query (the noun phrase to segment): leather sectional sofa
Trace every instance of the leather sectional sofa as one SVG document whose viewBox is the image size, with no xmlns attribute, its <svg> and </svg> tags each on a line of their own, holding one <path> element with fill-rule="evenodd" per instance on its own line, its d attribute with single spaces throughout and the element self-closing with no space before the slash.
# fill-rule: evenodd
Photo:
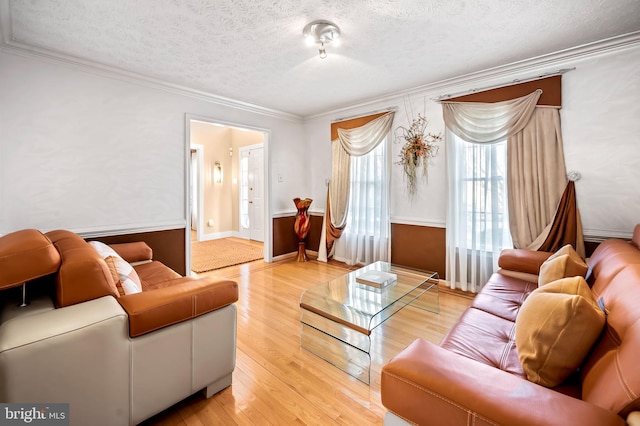
<svg viewBox="0 0 640 426">
<path fill-rule="evenodd" d="M 385 425 L 419 424 L 424 425 L 615 425 L 635 424 L 640 408 L 640 224 L 635 230 L 631 243 L 616 238 L 602 242 L 588 261 L 589 270 L 585 285 L 595 303 L 604 310 L 603 330 L 596 330 L 594 345 L 587 348 L 587 354 L 578 369 L 559 385 L 548 387 L 530 381 L 521 364 L 516 343 L 517 318 L 526 300 L 538 286 L 537 281 L 540 267 L 551 254 L 524 250 L 504 250 L 499 261 L 501 269 L 492 276 L 439 346 L 422 340 L 414 341 L 383 367 L 381 397 L 387 410 Z M 534 355 L 544 357 L 549 347 Z M 558 341 L 571 337 L 560 335 Z"/>
<path fill-rule="evenodd" d="M 133 294 L 122 294 L 108 263 L 91 245 L 72 232 L 61 230 L 43 234 L 35 230 L 22 230 L 0 237 L 0 402 L 69 403 L 71 425 L 122 425 L 137 424 L 200 390 L 208 397 L 229 386 L 235 365 L 237 283 L 223 279 L 182 277 L 160 262 L 151 261 L 152 251 L 144 242 L 111 245 L 126 262 L 132 261 L 143 290 Z M 25 307 L 17 307 L 23 281 L 31 303 Z"/>
</svg>

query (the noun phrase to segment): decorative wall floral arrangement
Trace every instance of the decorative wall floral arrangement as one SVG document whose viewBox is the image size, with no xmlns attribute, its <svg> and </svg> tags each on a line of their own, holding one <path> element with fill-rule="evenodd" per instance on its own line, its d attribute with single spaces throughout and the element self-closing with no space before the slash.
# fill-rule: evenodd
<svg viewBox="0 0 640 426">
<path fill-rule="evenodd" d="M 396 164 L 403 166 L 407 186 L 407 190 L 410 196 L 416 195 L 417 190 L 417 169 L 422 168 L 422 176 L 426 179 L 428 175 L 428 160 L 436 156 L 439 149 L 437 143 L 441 141 L 442 137 L 441 133 L 437 134 L 427 132 L 426 129 L 428 122 L 425 116 L 419 113 L 417 119 L 413 119 L 411 125 L 407 127 L 400 126 L 396 128 L 395 133 L 396 143 L 401 143 L 403 144 L 400 154 L 400 159 Z"/>
</svg>

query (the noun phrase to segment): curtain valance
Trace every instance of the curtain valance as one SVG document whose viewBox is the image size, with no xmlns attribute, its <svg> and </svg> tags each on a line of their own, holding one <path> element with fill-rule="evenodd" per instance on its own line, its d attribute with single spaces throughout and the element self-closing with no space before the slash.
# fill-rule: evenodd
<svg viewBox="0 0 640 426">
<path fill-rule="evenodd" d="M 330 203 L 330 216 L 332 227 L 341 228 L 345 226 L 348 205 L 350 182 L 350 156 L 363 156 L 378 146 L 390 131 L 395 113 L 391 111 L 373 120 L 362 126 L 352 129 L 346 129 L 338 128 L 338 140 L 332 142 L 332 173 L 329 187 Z"/>
<path fill-rule="evenodd" d="M 394 116 L 394 112 L 389 112 L 384 115 L 379 117 L 360 127 L 352 129 L 337 128 L 339 143 L 349 156 L 361 156 L 366 154 L 373 150 L 386 136 L 390 131 Z"/>
<path fill-rule="evenodd" d="M 442 101 L 444 123 L 452 132 L 464 140 L 476 143 L 490 143 L 499 141 L 521 131 L 529 121 L 543 90 L 537 89 L 531 94 L 511 100 L 493 103 L 471 103 Z"/>
</svg>

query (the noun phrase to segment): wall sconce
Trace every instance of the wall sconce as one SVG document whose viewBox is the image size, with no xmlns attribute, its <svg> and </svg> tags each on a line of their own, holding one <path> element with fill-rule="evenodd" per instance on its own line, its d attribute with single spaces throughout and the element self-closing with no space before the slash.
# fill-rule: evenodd
<svg viewBox="0 0 640 426">
<path fill-rule="evenodd" d="M 233 155 L 233 149 L 231 146 L 229 149 L 229 156 L 232 157 Z"/>
<path fill-rule="evenodd" d="M 216 161 L 214 164 L 214 182 L 217 183 L 222 183 L 222 168 L 220 162 Z"/>
</svg>

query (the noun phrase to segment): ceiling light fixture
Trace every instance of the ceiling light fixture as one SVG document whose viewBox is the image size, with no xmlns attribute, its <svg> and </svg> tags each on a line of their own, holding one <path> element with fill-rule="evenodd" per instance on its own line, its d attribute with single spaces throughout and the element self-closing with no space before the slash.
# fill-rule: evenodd
<svg viewBox="0 0 640 426">
<path fill-rule="evenodd" d="M 305 38 L 306 43 L 311 46 L 319 44 L 318 50 L 320 58 L 325 59 L 327 56 L 325 46 L 331 43 L 336 47 L 339 43 L 341 32 L 338 26 L 330 21 L 322 20 L 316 20 L 306 25 L 303 30 L 303 34 Z"/>
</svg>

